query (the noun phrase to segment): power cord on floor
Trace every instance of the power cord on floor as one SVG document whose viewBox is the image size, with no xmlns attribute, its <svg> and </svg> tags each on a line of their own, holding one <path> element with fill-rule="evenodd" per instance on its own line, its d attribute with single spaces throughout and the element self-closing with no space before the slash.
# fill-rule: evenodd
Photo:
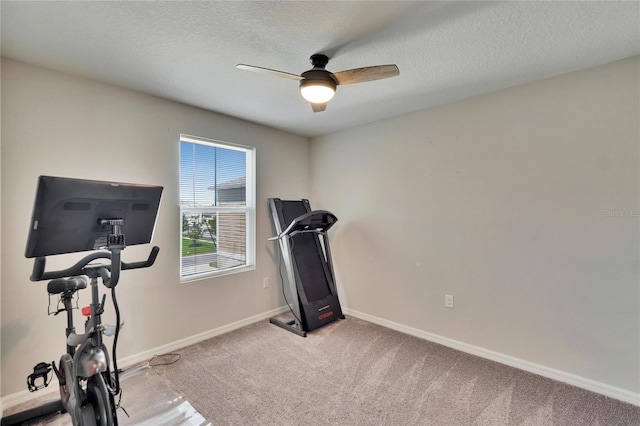
<svg viewBox="0 0 640 426">
<path fill-rule="evenodd" d="M 147 367 L 161 366 L 173 364 L 177 362 L 181 359 L 181 355 L 178 353 L 168 353 L 163 355 L 154 354 L 147 364 L 146 368 Z M 125 408 L 121 405 L 122 397 L 122 388 L 118 393 L 118 400 L 115 406 L 116 410 L 119 409 L 123 411 L 128 418 L 130 418 L 129 414 Z M 125 371 L 121 369 L 117 372 L 122 373 Z M 163 361 L 163 359 L 169 357 L 170 359 Z M 157 361 L 154 364 L 154 360 L 159 360 Z"/>
<path fill-rule="evenodd" d="M 120 409 L 124 412 L 128 419 L 130 416 L 125 408 L 121 405 L 122 395 L 122 391 L 120 391 L 118 401 L 116 405 L 116 409 Z"/>
<path fill-rule="evenodd" d="M 116 410 L 120 409 L 124 412 L 128 419 L 130 417 L 127 411 L 121 404 L 122 400 L 122 396 L 123 392 L 122 388 L 120 388 L 118 394 L 118 400 L 116 404 L 115 402 L 115 408 Z M 124 371 L 125 370 L 121 369 L 120 368 L 119 373 L 123 373 Z"/>
</svg>

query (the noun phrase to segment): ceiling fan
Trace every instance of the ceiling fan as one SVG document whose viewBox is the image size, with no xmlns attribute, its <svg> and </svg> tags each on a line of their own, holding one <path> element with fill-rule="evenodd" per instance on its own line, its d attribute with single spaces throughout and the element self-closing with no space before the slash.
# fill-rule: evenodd
<svg viewBox="0 0 640 426">
<path fill-rule="evenodd" d="M 245 70 L 270 74 L 276 76 L 300 81 L 300 90 L 303 97 L 310 102 L 314 112 L 320 112 L 326 110 L 327 102 L 333 98 L 337 85 L 353 84 L 392 77 L 399 75 L 399 68 L 394 64 L 363 67 L 333 73 L 325 69 L 329 59 L 325 54 L 314 54 L 309 58 L 313 68 L 299 75 L 245 64 L 237 64 L 237 68 Z"/>
</svg>

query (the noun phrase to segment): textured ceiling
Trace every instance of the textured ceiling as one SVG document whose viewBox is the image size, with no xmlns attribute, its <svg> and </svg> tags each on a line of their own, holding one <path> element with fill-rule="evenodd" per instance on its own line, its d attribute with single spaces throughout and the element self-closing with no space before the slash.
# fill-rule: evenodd
<svg viewBox="0 0 640 426">
<path fill-rule="evenodd" d="M 307 136 L 324 134 L 576 70 L 583 69 L 640 54 L 640 2 L 360 2 L 346 1 L 252 2 L 228 1 L 170 2 L 148 1 L 15 2 L 1 1 L 1 54 L 6 57 L 136 90 Z M 332 58 L 326 68 L 334 72 L 364 66 L 397 63 L 400 77 L 340 87 L 325 112 L 315 114 L 299 94 L 297 81 L 235 69 L 239 62 L 298 74 L 310 68 L 309 56 L 320 51 Z"/>
</svg>

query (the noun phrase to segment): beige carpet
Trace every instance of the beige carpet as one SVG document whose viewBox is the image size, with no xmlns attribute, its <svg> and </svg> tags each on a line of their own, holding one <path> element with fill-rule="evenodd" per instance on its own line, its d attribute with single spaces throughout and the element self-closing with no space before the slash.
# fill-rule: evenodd
<svg viewBox="0 0 640 426">
<path fill-rule="evenodd" d="M 594 425 L 605 426 L 640 425 L 640 408 L 596 394 L 457 351 L 357 319 L 350 318 L 332 323 L 302 338 L 263 321 L 180 350 L 180 356 L 166 355 L 152 359 L 153 367 L 128 370 L 123 379 L 123 406 L 131 414 L 129 419 L 119 410 L 120 423 L 124 425 L 203 425 L 209 423 L 217 425 L 499 425 L 543 426 L 548 425 Z M 31 423 L 65 425 L 70 423 L 67 414 L 57 418 Z"/>
<path fill-rule="evenodd" d="M 181 360 L 171 365 L 154 367 L 154 371 L 164 378 L 169 386 L 189 400 L 204 417 L 215 425 L 558 425 L 640 425 L 640 408 L 632 405 L 457 351 L 350 317 L 313 332 L 305 339 L 265 322 L 254 324 L 179 351 Z"/>
</svg>

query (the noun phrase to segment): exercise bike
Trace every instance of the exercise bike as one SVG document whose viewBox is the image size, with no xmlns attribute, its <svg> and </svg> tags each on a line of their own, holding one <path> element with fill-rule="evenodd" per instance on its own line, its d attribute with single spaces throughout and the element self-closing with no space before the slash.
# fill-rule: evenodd
<svg viewBox="0 0 640 426">
<path fill-rule="evenodd" d="M 94 252 L 84 257 L 72 266 L 64 270 L 45 272 L 45 258 L 36 258 L 31 281 L 50 280 L 46 288 L 50 295 L 59 295 L 62 306 L 57 312 L 65 311 L 67 316 L 66 342 L 68 351 L 61 356 L 58 366 L 53 361 L 51 365 L 60 384 L 60 400 L 63 408 L 71 417 L 73 425 L 89 425 L 114 426 L 118 425 L 115 398 L 121 393 L 116 354 L 117 341 L 121 323 L 115 292 L 121 270 L 145 268 L 153 265 L 159 251 L 159 247 L 154 247 L 146 261 L 131 263 L 121 262 L 120 253 L 124 246 L 116 242 L 123 235 L 113 234 L 108 237 L 113 240 L 106 251 Z M 83 334 L 76 333 L 72 314 L 73 306 L 72 301 L 76 292 L 87 287 L 86 275 L 90 280 L 91 304 L 81 310 L 86 318 Z M 111 291 L 116 317 L 116 325 L 103 324 L 101 319 L 106 301 L 106 293 L 100 300 L 99 289 L 99 280 Z M 112 352 L 113 364 L 112 370 L 108 351 L 103 342 L 103 336 L 114 336 Z M 108 263 L 91 263 L 100 259 L 110 259 Z M 3 418 L 3 424 L 9 424 Z M 118 224 L 112 224 L 116 229 Z"/>
<path fill-rule="evenodd" d="M 40 176 L 25 256 L 35 258 L 30 281 L 48 281 L 47 290 L 51 297 L 59 297 L 57 309 L 48 314 L 66 313 L 67 320 L 66 337 L 66 351 L 57 363 L 39 363 L 27 380 L 29 391 L 35 391 L 46 387 L 50 381 L 49 374 L 52 369 L 59 383 L 60 400 L 19 413 L 2 418 L 1 426 L 18 424 L 47 415 L 67 411 L 74 426 L 118 426 L 116 397 L 121 396 L 116 350 L 121 321 L 115 291 L 122 271 L 153 266 L 160 248 L 153 246 L 147 260 L 129 263 L 121 262 L 121 252 L 129 245 L 150 243 L 152 236 L 163 187 Z M 46 255 L 92 251 L 70 267 L 62 270 L 46 271 Z M 78 292 L 89 287 L 91 294 L 91 304 L 81 310 L 86 319 L 83 333 L 76 332 L 73 319 L 74 301 Z M 110 290 L 116 321 L 115 325 L 104 324 L 101 319 L 105 310 L 106 294 L 100 295 L 99 282 Z M 112 360 L 103 341 L 103 336 L 113 336 Z M 124 234 L 125 222 L 127 226 L 127 245 Z"/>
</svg>

